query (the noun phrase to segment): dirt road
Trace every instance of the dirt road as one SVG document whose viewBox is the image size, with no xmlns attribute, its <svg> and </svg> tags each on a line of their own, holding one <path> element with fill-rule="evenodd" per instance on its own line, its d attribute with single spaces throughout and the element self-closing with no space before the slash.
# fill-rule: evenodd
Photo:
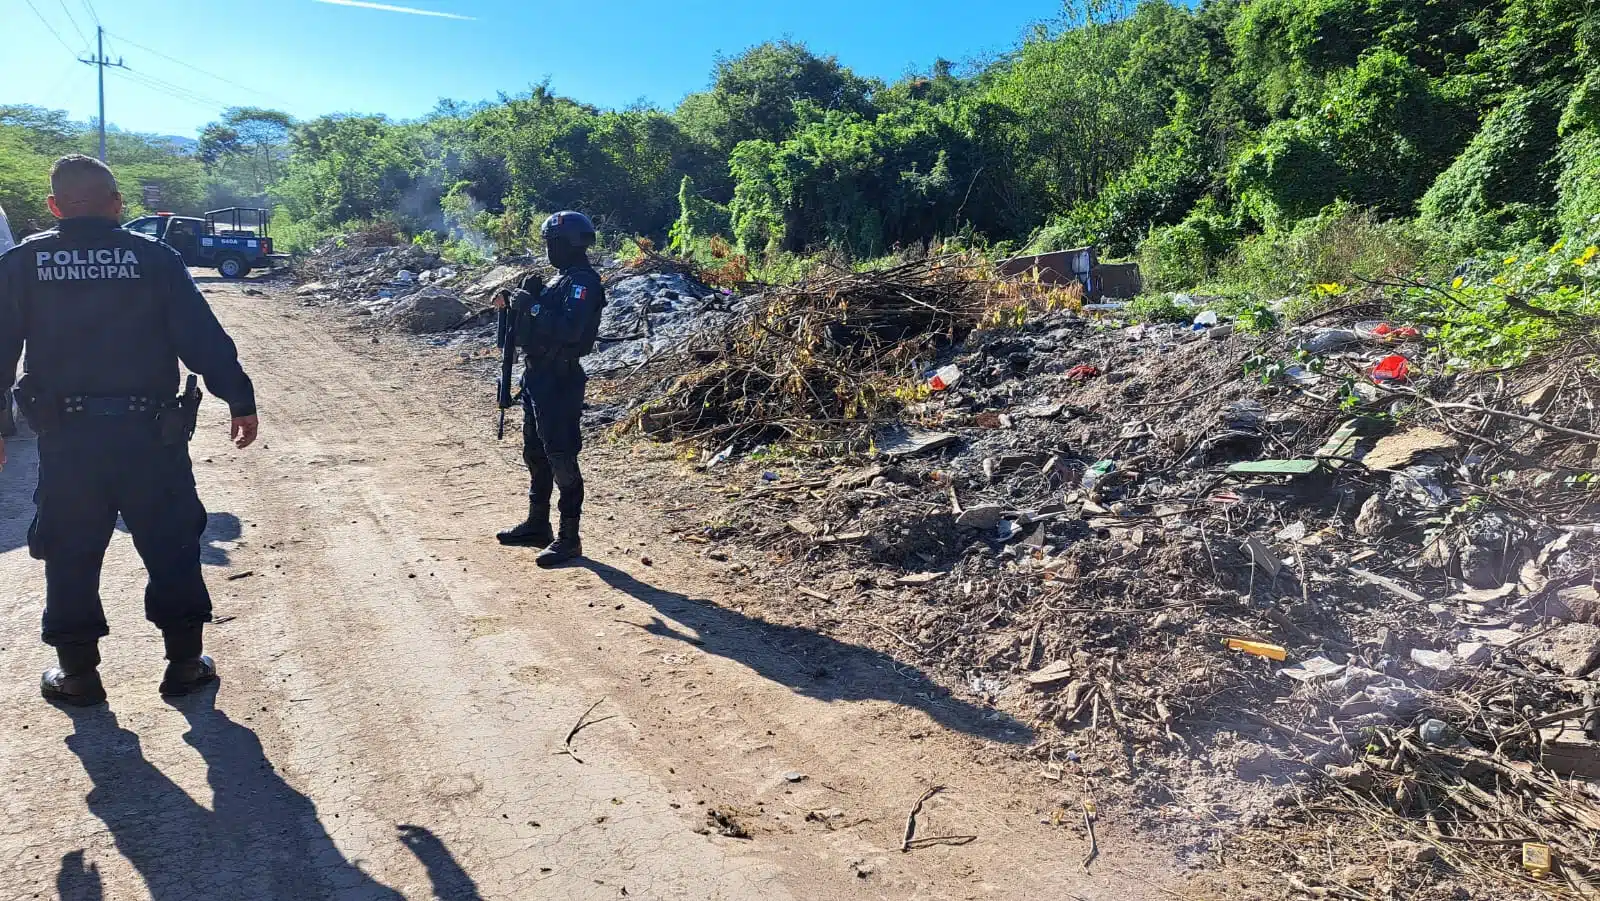
<svg viewBox="0 0 1600 901">
<path fill-rule="evenodd" d="M 447 384 L 413 353 L 355 335 L 346 319 L 210 282 L 207 294 L 239 342 L 262 399 L 263 443 L 242 453 L 226 444 L 224 406 L 208 399 L 192 452 L 211 518 L 204 558 L 219 621 L 207 635 L 224 677 L 218 692 L 169 706 L 156 696 L 162 646 L 141 612 L 143 573 L 125 533 L 114 538 L 102 584 L 114 635 L 103 644 L 110 707 L 68 714 L 39 700 L 35 680 L 51 657 L 36 639 L 43 570 L 24 548 L 36 459 L 31 438 L 12 441 L 0 495 L 0 899 L 551 899 L 1154 898 L 1152 861 L 1110 823 L 1099 829 L 1105 853 L 1084 876 L 1085 840 L 1077 829 L 1042 823 L 1084 788 L 1041 781 L 1007 752 L 1030 742 L 1028 728 L 951 699 L 889 656 L 747 619 L 660 532 L 650 513 L 609 487 L 602 455 L 592 476 L 588 565 L 551 574 L 534 569 L 531 551 L 506 551 L 485 538 L 516 514 L 524 484 L 511 441 L 496 446 L 486 428 L 490 389 Z M 910 804 L 929 786 L 946 785 L 918 817 L 919 836 L 977 836 L 900 852 Z M 727 837 L 707 815 L 713 807 L 750 838 Z M 568 731 L 598 702 L 564 754 Z"/>
</svg>

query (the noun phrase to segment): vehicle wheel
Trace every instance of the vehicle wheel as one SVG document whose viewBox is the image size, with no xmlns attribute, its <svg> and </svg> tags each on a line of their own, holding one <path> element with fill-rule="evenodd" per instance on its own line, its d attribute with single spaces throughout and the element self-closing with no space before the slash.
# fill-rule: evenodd
<svg viewBox="0 0 1600 901">
<path fill-rule="evenodd" d="M 217 270 L 223 278 L 244 278 L 250 271 L 250 266 L 242 258 L 235 256 L 227 256 L 218 261 Z"/>
</svg>

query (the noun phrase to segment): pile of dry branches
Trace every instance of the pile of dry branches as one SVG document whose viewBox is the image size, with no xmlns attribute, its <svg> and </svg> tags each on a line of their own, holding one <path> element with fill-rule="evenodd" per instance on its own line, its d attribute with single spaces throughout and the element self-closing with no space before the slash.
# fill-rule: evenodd
<svg viewBox="0 0 1600 901">
<path fill-rule="evenodd" d="M 1445 740 L 1419 735 L 1419 728 L 1370 730 L 1366 756 L 1357 764 L 1369 774 L 1366 781 L 1338 786 L 1348 805 L 1343 811 L 1387 830 L 1401 831 L 1430 846 L 1450 865 L 1510 891 L 1529 891 L 1578 897 L 1600 897 L 1600 800 L 1582 779 L 1567 779 L 1538 765 L 1541 728 L 1568 716 L 1574 720 L 1594 713 L 1593 703 L 1530 719 L 1526 710 L 1549 707 L 1550 697 L 1529 697 L 1527 683 L 1513 677 L 1450 696 L 1445 705 L 1456 708 L 1447 718 L 1459 725 Z M 1555 874 L 1540 881 L 1521 866 L 1525 843 L 1551 848 Z"/>
<path fill-rule="evenodd" d="M 854 444 L 868 440 L 873 426 L 915 394 L 922 364 L 978 326 L 996 289 L 984 269 L 963 256 L 950 255 L 912 261 L 887 269 L 864 272 L 838 271 L 791 285 L 771 288 L 752 304 L 749 312 L 694 358 L 696 366 L 673 381 L 659 400 L 642 408 L 632 424 L 650 436 L 725 444 L 737 440 L 841 441 Z"/>
</svg>

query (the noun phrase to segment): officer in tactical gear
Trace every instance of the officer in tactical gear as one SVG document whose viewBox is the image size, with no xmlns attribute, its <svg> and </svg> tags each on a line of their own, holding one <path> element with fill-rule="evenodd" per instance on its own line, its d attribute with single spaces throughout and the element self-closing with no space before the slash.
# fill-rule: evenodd
<svg viewBox="0 0 1600 901">
<path fill-rule="evenodd" d="M 238 361 L 236 348 L 191 279 L 180 254 L 164 244 L 118 227 L 124 203 L 110 169 L 93 158 L 73 154 L 58 161 L 51 172 L 50 208 L 60 227 L 31 237 L 0 257 L 0 371 L 8 391 L 25 347 L 25 373 L 16 390 L 18 406 L 39 436 L 36 514 L 28 533 L 30 552 L 45 562 L 46 588 L 42 641 L 56 648 L 59 666 L 45 671 L 40 689 L 46 699 L 86 707 L 107 697 L 98 673 L 98 640 L 109 633 L 99 593 L 99 571 L 120 513 L 149 572 L 144 613 L 163 633 L 168 664 L 159 689 L 163 697 L 183 696 L 216 680 L 215 664 L 202 653 L 203 628 L 213 612 L 200 567 L 200 539 L 208 518 L 196 491 L 187 445 L 199 396 L 175 399 L 180 361 L 230 406 L 233 440 L 242 450 L 256 439 L 258 427 L 253 386 Z"/>
<path fill-rule="evenodd" d="M 518 288 L 495 296 L 496 306 L 511 305 L 515 341 L 526 352 L 521 394 L 524 417 L 524 459 L 531 476 L 528 520 L 496 536 L 505 545 L 543 547 L 535 562 L 546 569 L 582 556 L 579 527 L 585 488 L 577 461 L 581 446 L 580 420 L 587 378 L 579 360 L 594 348 L 605 298 L 601 279 L 587 258 L 587 249 L 596 242 L 596 230 L 589 217 L 569 210 L 550 216 L 541 229 L 550 263 L 559 271 L 557 280 L 545 287 L 535 275 L 524 278 Z M 559 488 L 559 532 L 551 532 L 550 505 L 553 488 Z"/>
</svg>

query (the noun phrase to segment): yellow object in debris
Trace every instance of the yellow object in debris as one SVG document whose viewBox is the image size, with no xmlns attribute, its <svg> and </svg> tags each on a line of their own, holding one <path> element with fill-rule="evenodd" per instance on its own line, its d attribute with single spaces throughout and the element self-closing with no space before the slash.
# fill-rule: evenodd
<svg viewBox="0 0 1600 901">
<path fill-rule="evenodd" d="M 1278 661 L 1285 661 L 1288 653 L 1284 647 L 1272 644 L 1236 638 L 1228 638 L 1225 645 L 1230 649 L 1244 652 Z"/>
<path fill-rule="evenodd" d="M 1522 864 L 1534 878 L 1542 878 L 1549 875 L 1552 869 L 1552 854 L 1551 849 L 1547 844 L 1528 842 L 1522 845 Z"/>
</svg>

